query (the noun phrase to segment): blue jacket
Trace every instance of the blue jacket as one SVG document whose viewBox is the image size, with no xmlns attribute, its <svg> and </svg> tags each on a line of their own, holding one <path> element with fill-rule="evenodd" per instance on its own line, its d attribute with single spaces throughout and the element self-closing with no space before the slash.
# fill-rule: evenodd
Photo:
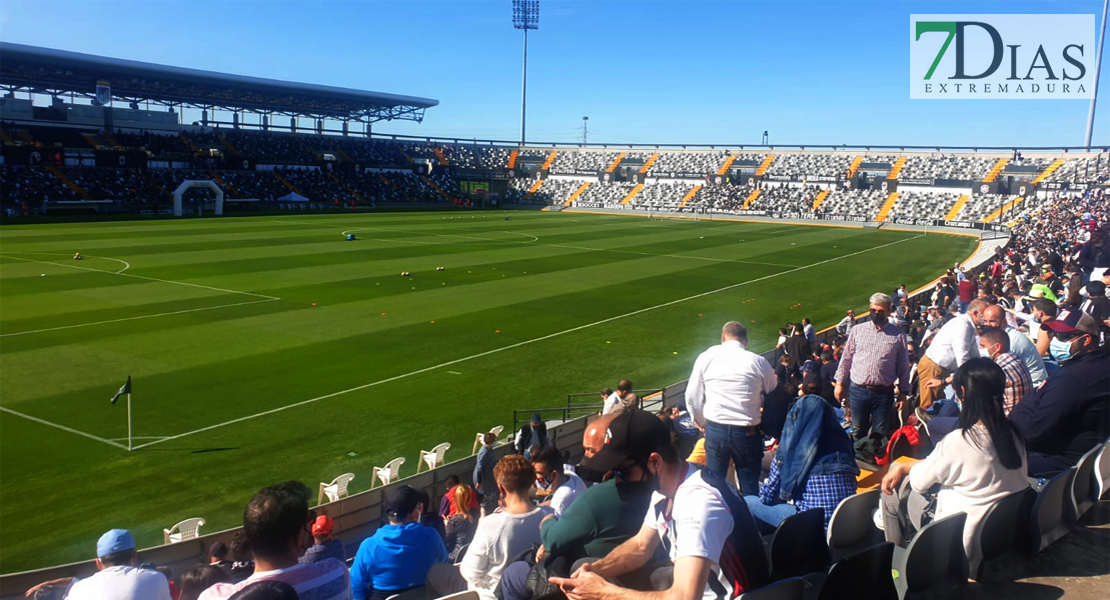
<svg viewBox="0 0 1110 600">
<path fill-rule="evenodd" d="M 784 502 L 801 495 L 808 477 L 839 472 L 848 472 L 858 475 L 860 471 L 854 459 L 853 446 L 846 432 L 841 427 L 831 406 L 821 396 L 807 395 L 796 401 L 787 416 L 775 461 L 778 465 L 781 481 L 780 497 Z"/>
<path fill-rule="evenodd" d="M 403 590 L 424 585 L 428 571 L 433 564 L 447 562 L 447 553 L 442 539 L 437 532 L 418 523 L 408 523 L 401 525 L 388 524 L 380 527 L 373 536 L 362 541 L 350 570 L 352 596 L 354 600 L 364 600 L 372 595 L 374 590 L 384 591 Z"/>
<path fill-rule="evenodd" d="M 493 471 L 495 464 L 495 458 L 492 449 L 484 444 L 480 449 L 478 453 L 473 474 L 473 480 L 478 492 L 484 495 L 497 494 L 497 485 L 494 479 Z"/>
</svg>

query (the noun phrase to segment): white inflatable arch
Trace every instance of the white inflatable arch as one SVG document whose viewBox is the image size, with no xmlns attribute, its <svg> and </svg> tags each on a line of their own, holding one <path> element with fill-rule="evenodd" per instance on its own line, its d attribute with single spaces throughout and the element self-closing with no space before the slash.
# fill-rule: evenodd
<svg viewBox="0 0 1110 600">
<path fill-rule="evenodd" d="M 186 180 L 173 192 L 174 206 L 174 214 L 177 216 L 182 216 L 182 201 L 183 193 L 188 189 L 196 187 L 205 187 L 214 191 L 216 195 L 215 206 L 215 216 L 223 215 L 224 194 L 217 184 L 210 180 Z"/>
</svg>

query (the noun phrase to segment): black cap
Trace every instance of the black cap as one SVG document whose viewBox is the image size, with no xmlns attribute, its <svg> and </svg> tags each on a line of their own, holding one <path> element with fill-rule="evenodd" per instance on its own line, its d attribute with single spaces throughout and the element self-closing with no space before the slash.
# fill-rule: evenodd
<svg viewBox="0 0 1110 600">
<path fill-rule="evenodd" d="M 605 472 L 612 470 L 629 460 L 646 461 L 651 454 L 672 444 L 670 430 L 657 416 L 643 410 L 629 410 L 620 414 L 609 425 L 602 448 L 590 459 L 585 464 L 596 471 Z"/>
<path fill-rule="evenodd" d="M 387 516 L 394 518 L 412 513 L 420 502 L 426 502 L 428 496 L 408 485 L 404 485 L 394 489 L 387 495 L 384 505 L 384 509 Z"/>
</svg>

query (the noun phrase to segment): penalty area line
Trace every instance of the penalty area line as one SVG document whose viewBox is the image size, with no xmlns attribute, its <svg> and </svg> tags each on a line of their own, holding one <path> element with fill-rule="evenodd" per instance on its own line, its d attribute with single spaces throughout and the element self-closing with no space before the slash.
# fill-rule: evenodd
<svg viewBox="0 0 1110 600">
<path fill-rule="evenodd" d="M 62 425 L 40 418 L 31 416 L 24 413 L 0 406 L 0 411 L 18 416 L 31 421 L 91 439 L 120 449 L 127 450 L 127 446 L 122 444 Z"/>
<path fill-rule="evenodd" d="M 182 310 L 155 314 L 121 318 L 94 322 L 76 324 L 33 330 L 15 332 L 0 334 L 0 338 L 10 337 L 55 331 L 115 323 L 147 319 L 151 318 L 185 314 L 233 307 L 272 302 L 281 299 L 275 297 L 236 303 Z"/>
<path fill-rule="evenodd" d="M 607 318 L 543 336 L 438 364 L 421 369 L 304 400 L 258 413 L 241 417 L 220 423 L 135 446 L 136 450 L 165 442 L 190 436 L 265 416 L 393 382 L 476 359 L 559 337 L 623 319 L 734 289 L 825 264 L 916 239 L 925 236 L 919 235 L 791 269 L 734 284 Z"/>
</svg>

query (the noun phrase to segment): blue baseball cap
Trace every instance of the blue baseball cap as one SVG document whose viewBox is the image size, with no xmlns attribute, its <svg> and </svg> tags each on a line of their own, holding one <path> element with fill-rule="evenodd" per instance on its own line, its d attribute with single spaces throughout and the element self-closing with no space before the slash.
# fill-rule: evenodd
<svg viewBox="0 0 1110 600">
<path fill-rule="evenodd" d="M 112 529 L 101 536 L 97 543 L 97 557 L 103 557 L 129 550 L 134 550 L 136 546 L 135 540 L 129 531 L 122 529 Z"/>
</svg>

